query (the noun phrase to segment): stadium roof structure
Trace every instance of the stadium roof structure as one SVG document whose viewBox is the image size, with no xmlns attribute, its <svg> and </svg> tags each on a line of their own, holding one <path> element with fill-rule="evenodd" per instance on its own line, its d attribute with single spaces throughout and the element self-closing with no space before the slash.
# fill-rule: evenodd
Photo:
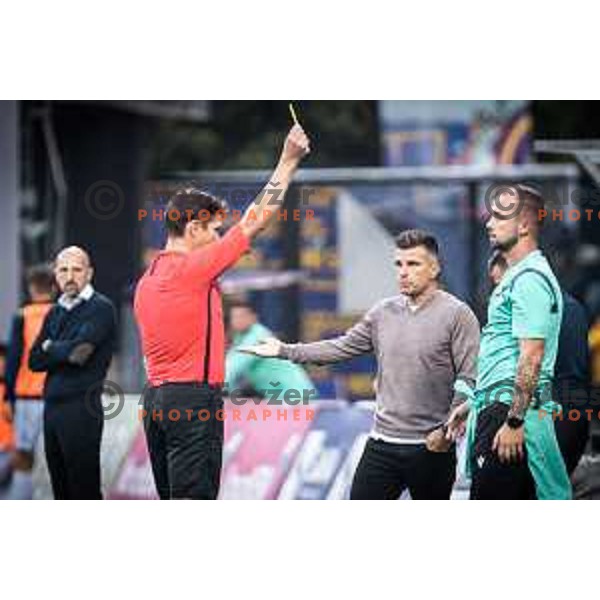
<svg viewBox="0 0 600 600">
<path fill-rule="evenodd" d="M 207 122 L 210 118 L 210 101 L 202 100 L 105 100 L 101 101 L 75 101 L 79 103 L 93 104 L 125 111 L 133 114 L 170 120 L 179 120 L 197 122 Z"/>
<path fill-rule="evenodd" d="M 536 140 L 534 143 L 534 151 L 538 153 L 547 154 L 568 155 L 574 157 L 579 165 L 590 177 L 596 185 L 600 187 L 600 139 L 594 139 L 584 140 L 580 139 L 578 140 Z"/>
</svg>

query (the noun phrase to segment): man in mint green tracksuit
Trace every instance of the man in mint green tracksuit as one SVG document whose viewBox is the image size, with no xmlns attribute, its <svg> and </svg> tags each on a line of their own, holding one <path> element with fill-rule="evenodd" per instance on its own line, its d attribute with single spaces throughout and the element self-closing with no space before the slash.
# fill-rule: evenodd
<svg viewBox="0 0 600 600">
<path fill-rule="evenodd" d="M 266 358 L 239 352 L 238 347 L 253 345 L 274 335 L 269 329 L 258 322 L 256 312 L 250 303 L 243 301 L 235 301 L 230 308 L 230 330 L 233 335 L 232 344 L 226 356 L 226 380 L 229 391 L 236 390 L 242 385 L 250 386 L 259 395 L 275 399 L 279 402 L 291 399 L 290 403 L 299 403 L 306 399 L 313 399 L 317 396 L 316 387 L 302 367 L 286 360 Z"/>
<path fill-rule="evenodd" d="M 569 499 L 571 495 L 570 483 L 555 434 L 553 415 L 561 409 L 552 399 L 551 389 L 563 310 L 562 292 L 550 266 L 537 246 L 543 200 L 535 188 L 518 185 L 493 196 L 487 230 L 492 246 L 502 252 L 508 263 L 508 269 L 491 296 L 488 309 L 488 322 L 482 332 L 479 352 L 476 389 L 469 402 L 455 409 L 448 422 L 450 437 L 460 429 L 460 421 L 469 413 L 467 425 L 468 461 L 472 477 L 471 499 Z"/>
</svg>

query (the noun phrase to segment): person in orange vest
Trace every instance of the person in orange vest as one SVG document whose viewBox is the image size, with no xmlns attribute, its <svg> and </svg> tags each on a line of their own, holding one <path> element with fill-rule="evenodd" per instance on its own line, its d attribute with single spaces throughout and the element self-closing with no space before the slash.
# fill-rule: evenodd
<svg viewBox="0 0 600 600">
<path fill-rule="evenodd" d="M 5 344 L 0 344 L 0 499 L 8 498 L 7 494 L 10 488 L 11 477 L 12 473 L 12 454 L 14 447 L 14 434 L 12 420 L 12 413 L 10 405 L 5 396 L 5 361 L 7 348 Z"/>
<path fill-rule="evenodd" d="M 46 266 L 31 267 L 26 276 L 30 301 L 23 306 L 14 317 L 8 346 L 6 377 L 8 399 L 12 403 L 14 415 L 15 441 L 14 468 L 12 490 L 13 497 L 24 499 L 31 499 L 33 495 L 32 474 L 35 448 L 42 429 L 43 417 L 43 393 L 46 374 L 42 372 L 33 372 L 28 365 L 30 350 L 40 331 L 46 316 L 51 309 L 54 291 L 54 277 L 52 271 Z"/>
<path fill-rule="evenodd" d="M 589 344 L 591 353 L 592 367 L 592 383 L 596 386 L 600 386 L 600 315 L 594 321 L 589 332 Z"/>
</svg>

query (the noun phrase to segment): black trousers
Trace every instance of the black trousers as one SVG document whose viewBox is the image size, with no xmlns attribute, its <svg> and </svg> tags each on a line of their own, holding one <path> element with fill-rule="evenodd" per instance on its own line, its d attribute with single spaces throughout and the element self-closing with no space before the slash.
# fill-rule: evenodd
<svg viewBox="0 0 600 600">
<path fill-rule="evenodd" d="M 84 401 L 84 397 L 70 398 L 64 401 L 49 400 L 45 403 L 44 414 L 44 449 L 54 495 L 55 499 L 102 499 L 100 461 L 100 448 L 104 423 L 100 395 Z"/>
<path fill-rule="evenodd" d="M 353 479 L 350 496 L 351 501 L 361 499 L 370 500 L 381 499 L 396 500 L 407 487 L 413 499 L 429 499 L 446 500 L 450 498 L 456 475 L 456 454 L 454 445 L 448 452 L 438 453 L 428 451 L 424 445 L 402 444 L 394 444 L 369 438 Z"/>
<path fill-rule="evenodd" d="M 563 419 L 556 418 L 554 423 L 557 439 L 569 477 L 572 474 L 583 454 L 589 438 L 590 423 L 585 408 L 567 405 L 563 407 Z M 573 410 L 578 412 L 579 420 L 569 419 L 569 412 Z M 571 416 L 576 416 L 572 411 Z"/>
<path fill-rule="evenodd" d="M 498 499 L 502 500 L 517 499 L 536 499 L 534 480 L 528 467 L 526 451 L 523 460 L 516 462 L 502 463 L 497 454 L 492 448 L 495 435 L 505 421 L 510 407 L 503 403 L 497 402 L 482 410 L 477 417 L 474 452 L 475 456 L 470 498 L 481 500 Z"/>
<path fill-rule="evenodd" d="M 144 394 L 144 427 L 156 488 L 161 499 L 217 499 L 219 490 L 222 461 L 224 419 L 222 395 L 218 388 L 198 383 L 172 383 L 152 388 L 147 388 Z"/>
</svg>

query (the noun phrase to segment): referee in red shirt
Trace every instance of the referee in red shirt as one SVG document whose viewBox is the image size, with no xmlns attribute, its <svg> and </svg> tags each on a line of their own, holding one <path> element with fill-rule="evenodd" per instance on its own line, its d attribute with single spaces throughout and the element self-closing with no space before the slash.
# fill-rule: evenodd
<svg viewBox="0 0 600 600">
<path fill-rule="evenodd" d="M 219 490 L 223 440 L 223 399 L 225 335 L 220 291 L 216 280 L 249 249 L 251 241 L 276 214 L 300 161 L 309 151 L 309 140 L 300 126 L 296 124 L 288 134 L 278 163 L 269 182 L 237 223 L 221 239 L 217 232 L 222 223 L 225 206 L 222 201 L 198 189 L 189 189 L 172 196 L 166 210 L 165 223 L 168 234 L 167 246 L 155 258 L 139 282 L 135 294 L 134 309 L 140 332 L 149 383 L 144 394 L 144 427 L 156 486 L 161 499 L 216 499 Z"/>
</svg>

